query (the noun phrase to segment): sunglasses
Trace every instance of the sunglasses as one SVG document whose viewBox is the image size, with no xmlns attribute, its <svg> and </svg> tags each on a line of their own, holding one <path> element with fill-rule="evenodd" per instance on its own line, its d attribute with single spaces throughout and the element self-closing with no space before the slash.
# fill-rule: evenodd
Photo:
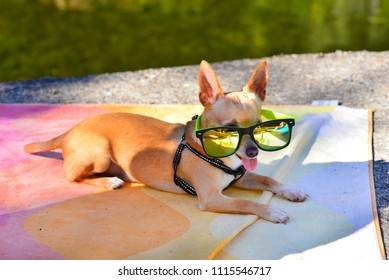
<svg viewBox="0 0 389 280">
<path fill-rule="evenodd" d="M 237 151 L 244 135 L 249 135 L 259 148 L 264 151 L 276 151 L 284 148 L 288 146 L 291 140 L 292 128 L 295 124 L 295 119 L 291 116 L 272 111 L 270 110 L 262 109 L 260 114 L 268 120 L 248 127 L 223 126 L 200 129 L 200 117 L 196 118 L 195 130 L 195 134 L 200 140 L 204 150 L 208 156 L 218 158 L 230 156 Z"/>
</svg>

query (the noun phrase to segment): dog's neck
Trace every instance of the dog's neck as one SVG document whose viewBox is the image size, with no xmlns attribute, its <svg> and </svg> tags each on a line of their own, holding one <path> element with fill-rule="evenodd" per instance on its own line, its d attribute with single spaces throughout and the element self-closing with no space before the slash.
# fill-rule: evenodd
<svg viewBox="0 0 389 280">
<path fill-rule="evenodd" d="M 186 142 L 195 149 L 200 152 L 205 156 L 207 156 L 206 155 L 201 144 L 197 138 L 196 139 L 194 129 L 196 121 L 197 120 L 192 120 L 187 123 L 185 129 Z"/>
</svg>

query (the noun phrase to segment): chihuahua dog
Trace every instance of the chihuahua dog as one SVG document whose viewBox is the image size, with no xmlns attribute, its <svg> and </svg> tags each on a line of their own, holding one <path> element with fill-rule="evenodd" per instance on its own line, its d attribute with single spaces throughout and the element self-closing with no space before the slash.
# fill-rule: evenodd
<svg viewBox="0 0 389 280">
<path fill-rule="evenodd" d="M 69 181 L 90 184 L 111 189 L 120 188 L 126 181 L 139 182 L 159 190 L 180 194 L 186 191 L 175 181 L 176 175 L 193 187 L 198 198 L 198 206 L 200 210 L 225 213 L 253 214 L 275 223 L 285 223 L 289 218 L 285 212 L 269 205 L 260 204 L 252 201 L 229 197 L 223 194 L 223 190 L 229 186 L 245 189 L 262 191 L 266 190 L 294 202 L 302 202 L 309 196 L 304 193 L 284 188 L 280 183 L 269 177 L 259 175 L 253 172 L 257 165 L 258 147 L 248 135 L 242 137 L 239 148 L 231 155 L 218 160 L 219 163 L 233 170 L 243 165 L 247 171 L 238 179 L 233 175 L 210 164 L 199 139 L 197 139 L 194 131 L 195 120 L 189 121 L 186 125 L 169 123 L 150 117 L 127 113 L 109 113 L 90 117 L 63 134 L 46 142 L 36 142 L 28 144 L 24 147 L 25 152 L 32 153 L 53 150 L 58 148 L 62 149 L 65 176 Z M 206 61 L 202 61 L 198 71 L 199 99 L 204 108 L 201 118 L 201 128 L 224 126 L 248 127 L 261 121 L 261 107 L 265 98 L 268 79 L 268 67 L 266 61 L 259 62 L 243 91 L 224 93 L 212 68 Z M 177 148 L 183 143 L 197 151 L 198 155 L 187 149 L 181 149 L 179 163 L 173 169 L 171 163 L 175 161 L 177 156 Z"/>
</svg>

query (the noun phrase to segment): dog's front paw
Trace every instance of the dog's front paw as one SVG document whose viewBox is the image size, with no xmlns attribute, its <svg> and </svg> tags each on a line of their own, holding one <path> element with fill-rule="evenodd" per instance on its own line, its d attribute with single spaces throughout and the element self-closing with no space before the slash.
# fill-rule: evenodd
<svg viewBox="0 0 389 280">
<path fill-rule="evenodd" d="M 268 211 L 265 217 L 262 217 L 265 219 L 271 222 L 276 223 L 286 223 L 289 219 L 288 215 L 283 211 L 279 209 L 274 207 L 268 206 Z"/>
<path fill-rule="evenodd" d="M 284 189 L 280 191 L 276 194 L 279 196 L 289 200 L 293 202 L 302 202 L 306 200 L 306 199 L 310 196 L 300 191 L 291 190 L 287 189 Z"/>
</svg>

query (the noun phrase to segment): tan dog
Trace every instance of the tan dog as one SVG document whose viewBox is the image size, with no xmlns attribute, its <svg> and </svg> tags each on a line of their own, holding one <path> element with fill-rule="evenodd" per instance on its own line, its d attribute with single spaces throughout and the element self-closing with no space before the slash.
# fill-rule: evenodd
<svg viewBox="0 0 389 280">
<path fill-rule="evenodd" d="M 121 188 L 125 181 L 140 182 L 157 189 L 174 193 L 184 193 L 184 190 L 175 184 L 172 163 L 182 136 L 185 132 L 187 144 L 204 154 L 200 141 L 194 134 L 195 121 L 190 121 L 185 125 L 168 123 L 151 117 L 126 113 L 109 113 L 88 118 L 65 133 L 49 141 L 32 143 L 25 146 L 25 152 L 33 153 L 61 148 L 64 160 L 64 171 L 66 178 L 70 181 L 90 184 L 111 189 Z M 287 214 L 276 208 L 250 201 L 225 196 L 222 191 L 230 185 L 240 188 L 254 190 L 266 190 L 291 201 L 302 202 L 309 196 L 301 192 L 284 189 L 281 184 L 268 177 L 258 175 L 249 171 L 255 169 L 257 162 L 258 148 L 248 135 L 244 135 L 240 146 L 236 153 L 222 159 L 223 163 L 234 170 L 243 164 L 248 171 L 240 179 L 235 181 L 235 177 L 211 165 L 187 149 L 183 149 L 180 163 L 177 168 L 177 175 L 193 186 L 197 194 L 199 209 L 216 212 L 253 214 L 270 221 L 278 223 L 288 221 Z M 261 118 L 261 107 L 265 97 L 268 75 L 267 63 L 263 61 L 256 68 L 243 91 L 224 93 L 212 68 L 207 62 L 203 61 L 200 66 L 198 75 L 199 89 L 199 98 L 204 107 L 204 111 L 201 116 L 201 128 L 230 125 L 246 127 L 259 122 Z"/>
</svg>

